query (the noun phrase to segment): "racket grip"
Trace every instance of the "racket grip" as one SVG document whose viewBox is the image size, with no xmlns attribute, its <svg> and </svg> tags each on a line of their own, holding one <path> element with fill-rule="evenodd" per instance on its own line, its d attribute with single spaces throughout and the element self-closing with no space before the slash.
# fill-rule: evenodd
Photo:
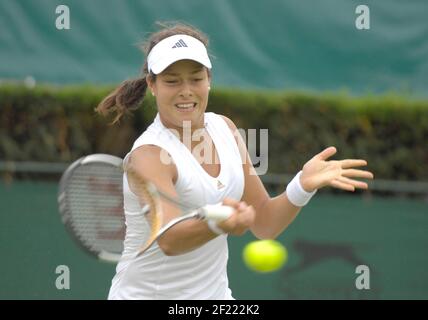
<svg viewBox="0 0 428 320">
<path fill-rule="evenodd" d="M 234 211 L 233 207 L 216 204 L 217 205 L 208 205 L 204 206 L 205 212 L 205 219 L 217 221 L 222 221 L 227 219 L 231 216 Z"/>
</svg>

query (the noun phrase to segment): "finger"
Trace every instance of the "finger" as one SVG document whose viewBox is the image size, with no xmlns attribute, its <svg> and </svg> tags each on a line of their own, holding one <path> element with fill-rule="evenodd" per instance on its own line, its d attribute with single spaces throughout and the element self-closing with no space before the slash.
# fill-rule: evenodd
<svg viewBox="0 0 428 320">
<path fill-rule="evenodd" d="M 347 183 L 342 182 L 337 179 L 334 179 L 330 184 L 331 186 L 336 188 L 345 190 L 350 191 L 355 191 L 355 187 Z"/>
<path fill-rule="evenodd" d="M 358 159 L 344 159 L 346 160 L 341 160 L 340 162 L 343 169 L 354 167 L 359 167 L 368 165 L 366 160 Z"/>
<path fill-rule="evenodd" d="M 224 205 L 233 207 L 235 210 L 239 210 L 239 206 L 240 202 L 232 198 L 225 198 L 223 201 L 223 203 Z"/>
<path fill-rule="evenodd" d="M 241 215 L 238 217 L 241 219 L 241 223 L 243 223 L 246 227 L 250 227 L 253 223 L 255 218 L 255 211 L 253 207 L 251 205 L 247 207 L 245 211 L 243 211 Z"/>
<path fill-rule="evenodd" d="M 321 152 L 314 157 L 316 157 L 321 160 L 325 160 L 334 155 L 337 151 L 335 147 L 328 147 Z"/>
<path fill-rule="evenodd" d="M 337 179 L 338 181 L 349 184 L 355 187 L 355 188 L 364 189 L 368 189 L 368 184 L 364 182 L 350 179 L 345 177 L 341 177 Z"/>
<path fill-rule="evenodd" d="M 353 178 L 354 177 L 370 179 L 373 179 L 374 177 L 373 173 L 369 171 L 364 170 L 352 169 L 344 169 L 346 170 L 342 170 L 342 176 Z"/>
<path fill-rule="evenodd" d="M 236 210 L 235 213 L 231 215 L 228 219 L 218 222 L 218 226 L 226 232 L 228 233 L 236 227 L 237 221 L 237 219 Z"/>
<path fill-rule="evenodd" d="M 243 211 L 247 209 L 248 205 L 247 206 L 246 202 L 242 201 L 243 202 L 239 202 L 239 205 L 237 209 L 240 211 Z"/>
</svg>

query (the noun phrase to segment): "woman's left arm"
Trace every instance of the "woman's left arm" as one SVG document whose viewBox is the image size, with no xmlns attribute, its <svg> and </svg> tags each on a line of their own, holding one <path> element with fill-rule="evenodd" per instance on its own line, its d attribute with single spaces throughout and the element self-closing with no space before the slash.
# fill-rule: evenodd
<svg viewBox="0 0 428 320">
<path fill-rule="evenodd" d="M 292 203 L 293 199 L 289 199 L 288 195 L 292 196 L 292 190 L 283 193 L 275 197 L 271 198 L 257 174 L 251 162 L 246 146 L 238 132 L 234 123 L 226 117 L 223 117 L 234 135 L 240 151 L 243 164 L 245 183 L 242 200 L 248 204 L 253 206 L 256 212 L 256 216 L 251 230 L 256 237 L 262 239 L 271 239 L 275 238 L 284 231 L 295 218 L 301 209 L 301 206 Z M 349 191 L 355 191 L 356 188 L 367 189 L 368 187 L 367 183 L 353 179 L 360 178 L 373 179 L 373 174 L 368 171 L 355 169 L 355 167 L 365 166 L 368 162 L 358 159 L 334 160 L 327 160 L 336 153 L 336 148 L 329 147 L 313 157 L 304 165 L 300 175 L 296 179 L 290 187 L 298 188 L 305 196 L 323 187 L 328 186 Z"/>
</svg>

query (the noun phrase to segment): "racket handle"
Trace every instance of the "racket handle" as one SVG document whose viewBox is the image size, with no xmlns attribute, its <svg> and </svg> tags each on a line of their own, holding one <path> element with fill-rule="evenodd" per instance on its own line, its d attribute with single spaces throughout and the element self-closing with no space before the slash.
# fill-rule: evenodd
<svg viewBox="0 0 428 320">
<path fill-rule="evenodd" d="M 217 221 L 222 221 L 227 219 L 231 216 L 234 211 L 233 207 L 216 204 L 217 205 L 208 205 L 204 206 L 205 212 L 205 219 Z"/>
</svg>

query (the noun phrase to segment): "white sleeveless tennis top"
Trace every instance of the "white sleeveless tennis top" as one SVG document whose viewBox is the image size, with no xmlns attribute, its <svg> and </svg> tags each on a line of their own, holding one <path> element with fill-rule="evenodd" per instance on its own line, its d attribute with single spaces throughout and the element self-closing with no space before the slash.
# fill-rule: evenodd
<svg viewBox="0 0 428 320">
<path fill-rule="evenodd" d="M 129 188 L 125 174 L 123 179 L 124 205 L 127 229 L 122 257 L 116 268 L 116 274 L 113 279 L 108 299 L 201 299 L 233 299 L 228 283 L 227 270 L 228 252 L 227 235 L 221 235 L 192 251 L 178 256 L 166 256 L 156 243 L 146 252 L 136 259 L 130 259 L 142 245 L 139 239 L 139 228 L 144 221 L 141 215 L 141 209 L 136 196 Z M 124 161 L 128 159 L 131 152 L 142 145 L 149 144 L 156 145 L 165 150 L 170 154 L 177 168 L 178 175 L 175 188 L 180 200 L 199 206 L 220 203 L 226 196 L 240 201 L 243 194 L 244 184 L 244 177 L 241 158 L 235 139 L 229 127 L 222 117 L 214 113 L 204 113 L 206 129 L 214 143 L 221 165 L 220 174 L 215 178 L 209 175 L 202 167 L 186 146 L 168 129 L 163 125 L 158 114 L 154 121 L 136 141 Z"/>
</svg>

